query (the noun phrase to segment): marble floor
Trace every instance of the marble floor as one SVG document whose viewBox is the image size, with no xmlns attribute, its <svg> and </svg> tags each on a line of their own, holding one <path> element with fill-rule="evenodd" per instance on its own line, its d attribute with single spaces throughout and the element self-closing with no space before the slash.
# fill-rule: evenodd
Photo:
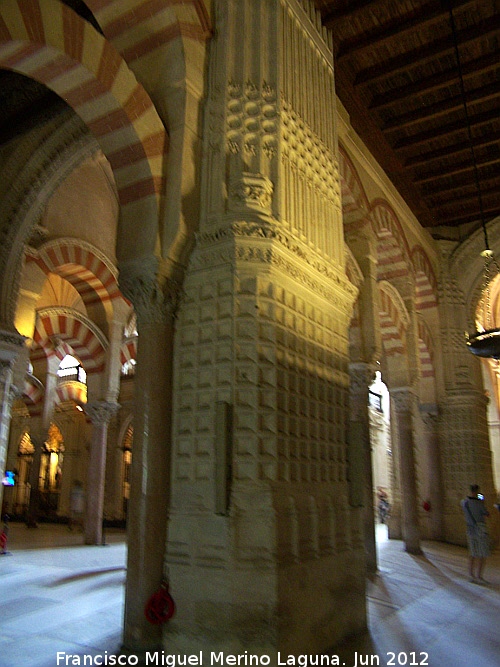
<svg viewBox="0 0 500 667">
<path fill-rule="evenodd" d="M 57 652 L 81 657 L 81 661 L 58 664 L 84 664 L 84 656 L 113 655 L 120 648 L 126 556 L 125 536 L 122 532 L 107 530 L 105 545 L 96 547 L 81 546 L 81 534 L 69 532 L 65 526 L 43 525 L 32 531 L 21 524 L 11 524 L 8 545 L 9 555 L 0 556 L 0 667 L 58 667 Z M 467 574 L 467 554 L 464 548 L 425 541 L 422 556 L 411 556 L 404 551 L 401 541 L 387 540 L 384 526 L 378 526 L 379 572 L 368 580 L 369 632 L 333 650 L 332 659 L 349 667 L 357 665 L 420 665 L 428 667 L 500 667 L 500 552 L 489 559 L 485 574 L 490 584 L 482 586 L 469 582 Z"/>
</svg>

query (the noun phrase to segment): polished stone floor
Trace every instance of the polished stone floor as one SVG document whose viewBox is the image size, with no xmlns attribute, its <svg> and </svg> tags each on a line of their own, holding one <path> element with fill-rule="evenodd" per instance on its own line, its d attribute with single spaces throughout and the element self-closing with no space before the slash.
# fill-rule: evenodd
<svg viewBox="0 0 500 667">
<path fill-rule="evenodd" d="M 57 667 L 57 652 L 65 656 L 59 664 L 92 664 L 87 656 L 112 656 L 120 648 L 126 557 L 125 535 L 118 531 L 107 531 L 105 545 L 96 547 L 82 546 L 81 534 L 69 532 L 65 526 L 42 525 L 31 531 L 21 524 L 11 524 L 8 545 L 9 555 L 0 556 L 0 667 Z M 467 554 L 464 548 L 425 541 L 423 556 L 411 556 L 404 551 L 401 542 L 386 539 L 385 526 L 378 526 L 379 572 L 368 581 L 369 632 L 334 650 L 332 658 L 347 666 L 375 664 L 438 667 L 500 667 L 500 552 L 489 559 L 485 575 L 490 584 L 482 586 L 469 582 L 467 574 Z M 80 663 L 73 658 L 66 662 L 66 655 L 79 656 Z"/>
</svg>

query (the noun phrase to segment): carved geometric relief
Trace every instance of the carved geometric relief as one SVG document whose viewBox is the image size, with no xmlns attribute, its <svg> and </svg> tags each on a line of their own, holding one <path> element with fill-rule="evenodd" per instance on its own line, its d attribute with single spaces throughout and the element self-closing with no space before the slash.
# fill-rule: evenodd
<svg viewBox="0 0 500 667">
<path fill-rule="evenodd" d="M 274 88 L 264 81 L 260 87 L 248 79 L 245 84 L 229 81 L 227 89 L 226 116 L 226 143 L 228 151 L 233 154 L 244 153 L 257 156 L 261 149 L 268 160 L 272 160 L 277 152 L 277 124 L 278 116 L 276 102 L 276 92 Z"/>
</svg>

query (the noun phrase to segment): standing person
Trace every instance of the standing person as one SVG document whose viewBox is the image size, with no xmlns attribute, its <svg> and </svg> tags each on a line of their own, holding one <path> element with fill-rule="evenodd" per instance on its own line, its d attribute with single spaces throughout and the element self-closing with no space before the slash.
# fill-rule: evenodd
<svg viewBox="0 0 500 667">
<path fill-rule="evenodd" d="M 390 506 L 388 499 L 388 494 L 381 486 L 377 487 L 378 507 L 379 519 L 380 523 L 385 524 L 389 516 Z"/>
<path fill-rule="evenodd" d="M 477 484 L 470 485 L 470 493 L 461 503 L 466 523 L 467 537 L 470 557 L 469 560 L 469 570 L 470 580 L 475 583 L 487 583 L 482 575 L 484 570 L 486 559 L 489 555 L 489 537 L 485 520 L 489 513 L 485 506 L 484 499 Z"/>
</svg>

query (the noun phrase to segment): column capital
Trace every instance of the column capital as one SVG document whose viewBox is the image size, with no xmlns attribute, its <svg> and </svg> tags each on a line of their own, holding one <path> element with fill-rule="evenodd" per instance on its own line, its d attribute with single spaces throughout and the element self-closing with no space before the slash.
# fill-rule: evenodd
<svg viewBox="0 0 500 667">
<path fill-rule="evenodd" d="M 118 411 L 121 406 L 117 403 L 102 401 L 93 401 L 85 405 L 84 408 L 85 413 L 89 416 L 93 424 L 96 425 L 108 424 Z"/>
<path fill-rule="evenodd" d="M 142 324 L 165 323 L 174 319 L 178 310 L 183 292 L 181 283 L 171 277 L 158 275 L 158 263 L 154 260 L 145 260 L 143 264 L 136 263 L 130 263 L 120 268 L 119 286 L 122 292 L 133 304 L 137 317 L 138 325 Z"/>
<path fill-rule="evenodd" d="M 417 395 L 413 389 L 409 387 L 390 389 L 390 397 L 393 402 L 396 412 L 404 413 L 405 412 L 411 412 L 415 406 L 418 398 Z"/>
<path fill-rule="evenodd" d="M 366 362 L 358 362 L 354 363 L 349 364 L 350 393 L 366 392 L 367 393 L 370 386 L 373 382 L 375 380 L 377 367 L 373 364 Z"/>
<path fill-rule="evenodd" d="M 0 361 L 15 362 L 19 355 L 24 350 L 26 338 L 14 330 L 7 330 L 0 327 Z"/>
</svg>

